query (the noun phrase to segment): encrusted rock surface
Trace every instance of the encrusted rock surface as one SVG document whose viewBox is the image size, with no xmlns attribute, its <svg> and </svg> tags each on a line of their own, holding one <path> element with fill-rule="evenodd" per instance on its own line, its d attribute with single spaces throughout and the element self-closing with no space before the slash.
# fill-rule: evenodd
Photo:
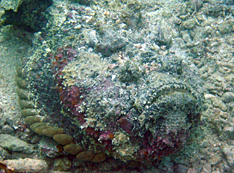
<svg viewBox="0 0 234 173">
<path fill-rule="evenodd" d="M 8 10 L 12 10 L 16 12 L 19 6 L 22 4 L 23 0 L 2 0 L 0 4 L 0 7 L 5 9 Z"/>
<path fill-rule="evenodd" d="M 19 26 L 26 30 L 27 31 L 38 31 L 40 30 L 46 25 L 47 21 L 45 17 L 45 12 L 48 7 L 52 4 L 52 0 L 44 0 L 40 1 L 34 0 L 2 0 L 0 4 L 1 12 L 0 11 L 1 20 L 0 25 L 7 25 L 12 24 L 15 26 Z M 25 32 L 23 36 L 22 34 L 22 38 L 29 38 L 27 34 Z"/>
<path fill-rule="evenodd" d="M 48 165 L 46 161 L 45 160 L 35 159 L 27 158 L 23 158 L 25 159 L 11 160 L 5 160 L 4 163 L 8 165 L 8 166 L 12 168 L 17 172 L 26 172 L 39 173 L 43 173 L 47 171 L 48 169 Z"/>
<path fill-rule="evenodd" d="M 26 109 L 22 111 L 23 117 L 32 116 L 40 117 L 44 121 L 54 128 L 65 127 L 63 133 L 73 135 L 73 143 L 83 145 L 83 153 L 94 151 L 103 155 L 105 151 L 110 156 L 114 156 L 123 160 L 125 158 L 109 152 L 108 147 L 103 151 L 103 145 L 108 145 L 103 141 L 111 141 L 115 151 L 123 145 L 129 146 L 129 143 L 123 143 L 128 139 L 132 140 L 133 136 L 139 133 L 139 128 L 153 127 L 155 123 L 146 122 L 145 113 L 152 115 L 153 109 L 160 105 L 153 96 L 151 102 L 142 105 L 145 96 L 151 95 L 156 87 L 156 74 L 161 73 L 161 80 L 166 84 L 169 75 L 171 81 L 185 86 L 174 89 L 172 93 L 166 91 L 165 98 L 165 104 L 171 99 L 184 97 L 192 103 L 190 108 L 197 103 L 201 103 L 193 91 L 204 92 L 198 81 L 200 74 L 204 83 L 203 87 L 207 89 L 205 96 L 207 110 L 203 110 L 198 107 L 194 109 L 202 114 L 191 118 L 198 121 L 201 115 L 201 121 L 197 123 L 198 128 L 190 128 L 193 123 L 184 125 L 185 119 L 180 116 L 180 121 L 173 119 L 173 115 L 167 114 L 170 119 L 163 124 L 167 125 L 176 120 L 181 125 L 170 128 L 186 127 L 191 132 L 190 140 L 185 144 L 185 148 L 168 157 L 163 157 L 160 163 L 144 170 L 146 172 L 231 172 L 233 168 L 233 141 L 234 125 L 233 114 L 234 102 L 232 97 L 233 89 L 233 44 L 233 1 L 166 1 L 146 1 L 91 1 L 78 1 L 69 3 L 55 0 L 49 10 L 51 15 L 45 15 L 48 20 L 47 28 L 35 34 L 34 47 L 28 56 L 22 56 L 25 71 L 28 76 L 25 88 L 27 92 L 33 91 L 36 96 L 34 109 Z M 10 107 L 5 96 L 0 102 L 3 110 L 0 114 L 3 118 L 0 124 L 5 126 L 9 124 L 14 130 L 16 136 L 31 141 L 36 138 L 40 143 L 40 150 L 47 156 L 51 156 L 51 158 L 62 157 L 67 154 L 52 139 L 33 134 L 29 131 L 28 126 L 22 124 L 15 128 L 16 121 L 8 120 L 5 111 Z M 95 123 L 109 120 L 104 114 L 99 113 L 115 104 L 112 89 L 117 90 L 122 87 L 121 83 L 127 84 L 123 90 L 124 98 L 128 98 L 129 103 L 123 102 L 121 106 L 125 108 L 132 104 L 132 109 L 144 112 L 139 120 L 142 126 L 129 126 L 132 119 L 124 116 L 125 112 L 120 109 L 121 118 L 117 120 L 117 126 L 110 127 Z M 71 167 L 65 168 L 72 172 L 119 172 L 143 171 L 138 169 L 137 163 L 131 162 L 127 165 L 110 157 L 101 163 L 83 162 L 72 157 Z M 170 140 L 161 140 L 168 146 L 174 139 L 167 136 Z M 174 106 L 180 107 L 180 113 L 185 111 L 179 106 L 185 102 L 177 102 Z M 86 113 L 92 118 L 83 120 L 81 115 Z M 153 83 L 145 94 L 143 88 L 150 83 Z M 106 100 L 100 105 L 90 104 L 103 99 Z M 75 116 L 74 106 L 79 108 L 80 115 Z M 88 129 L 88 133 L 82 133 L 76 128 Z M 65 162 L 57 162 L 59 170 Z M 134 98 L 144 94 L 143 97 L 134 102 Z M 85 93 L 84 87 L 90 87 L 90 92 Z M 119 80 L 117 88 L 111 82 Z M 134 91 L 134 84 L 139 84 L 139 89 Z M 160 135 L 166 136 L 166 132 L 161 130 Z M 132 116 L 135 111 L 125 111 Z M 20 39 L 25 39 L 21 31 L 16 33 L 21 33 Z M 31 84 L 31 90 L 27 89 L 27 84 Z M 142 86 L 142 79 L 148 81 Z M 13 152 L 13 157 L 20 158 L 14 152 Z M 87 127 L 95 127 L 94 132 Z M 150 128 L 149 132 L 154 132 L 155 128 Z M 105 80 L 108 76 L 112 76 L 109 81 Z M 108 115 L 114 114 L 111 108 Z M 103 129 L 107 133 L 95 133 L 102 131 Z M 73 121 L 77 116 L 80 121 Z M 19 94 L 20 99 L 24 100 L 23 96 Z M 112 128 L 117 131 L 106 131 Z M 96 144 L 102 140 L 101 146 Z M 98 86 L 92 85 L 93 80 Z M 128 91 L 129 97 L 127 96 L 124 91 Z M 185 139 L 180 133 L 179 138 Z M 133 118 L 133 124 L 138 122 Z M 48 158 L 48 163 L 54 160 Z M 106 83 L 101 86 L 103 79 Z M 147 111 L 142 111 L 148 106 Z M 32 28 L 36 25 L 32 22 Z M 52 91 L 58 94 L 52 95 Z M 110 96 L 111 100 L 105 99 Z M 41 132 L 41 129 L 34 130 Z M 166 71 L 166 76 L 162 74 Z"/>
<path fill-rule="evenodd" d="M 5 149 L 12 152 L 16 152 L 31 153 L 33 152 L 33 146 L 24 141 L 19 139 L 19 138 L 12 136 L 8 134 L 0 134 L 0 146 Z"/>
</svg>

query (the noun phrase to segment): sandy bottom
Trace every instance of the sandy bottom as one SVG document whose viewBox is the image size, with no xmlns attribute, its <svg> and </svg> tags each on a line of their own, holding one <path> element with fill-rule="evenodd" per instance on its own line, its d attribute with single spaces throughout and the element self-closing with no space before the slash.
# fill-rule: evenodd
<svg viewBox="0 0 234 173">
<path fill-rule="evenodd" d="M 15 66 L 21 63 L 20 58 L 25 55 L 29 47 L 29 45 L 25 42 L 18 38 L 8 32 L 3 32 L 1 33 L 0 34 L 0 126 L 3 126 L 4 124 L 8 124 L 16 128 L 17 128 L 17 123 L 19 120 L 21 115 L 20 112 L 20 108 L 18 102 L 18 97 L 16 93 L 16 83 L 14 79 L 16 74 Z"/>
</svg>

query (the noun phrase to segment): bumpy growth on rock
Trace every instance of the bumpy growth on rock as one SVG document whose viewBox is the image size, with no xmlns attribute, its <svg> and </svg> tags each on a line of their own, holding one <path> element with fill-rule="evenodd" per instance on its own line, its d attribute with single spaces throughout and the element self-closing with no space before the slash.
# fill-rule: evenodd
<svg viewBox="0 0 234 173">
<path fill-rule="evenodd" d="M 152 49 L 151 45 L 163 38 L 164 42 L 160 42 L 160 46 L 171 47 L 171 38 L 166 36 L 160 29 L 149 32 L 148 28 L 158 28 L 153 23 L 149 23 L 140 15 L 140 7 L 136 4 L 127 4 L 124 11 L 115 11 L 116 15 L 122 19 L 122 25 L 117 23 L 112 25 L 114 19 L 107 17 L 107 22 L 102 24 L 98 21 L 102 16 L 101 12 L 94 15 L 91 8 L 76 4 L 65 7 L 56 4 L 51 7 L 53 14 L 48 18 L 49 22 L 43 33 L 37 33 L 34 43 L 34 53 L 29 58 L 24 68 L 31 89 L 36 96 L 36 105 L 41 109 L 41 114 L 51 126 L 58 126 L 61 132 L 53 135 L 54 140 L 63 145 L 67 145 L 65 149 L 71 153 L 70 147 L 75 143 L 80 148 L 74 149 L 77 158 L 86 159 L 83 155 L 90 156 L 89 160 L 103 160 L 105 154 L 124 161 L 138 161 L 146 163 L 152 163 L 158 159 L 176 152 L 186 144 L 191 128 L 199 122 L 202 108 L 203 91 L 196 67 L 181 53 L 169 54 L 162 56 Z M 126 21 L 128 15 L 133 16 L 128 11 L 138 13 L 137 18 L 131 21 Z M 42 130 L 34 126 L 30 129 L 40 130 L 41 134 L 47 135 L 45 125 L 41 126 Z M 139 27 L 139 23 L 144 25 L 140 31 L 133 27 Z M 37 120 L 27 118 L 28 123 L 32 123 Z M 60 143 L 62 137 L 68 142 Z M 79 153 L 81 145 L 84 151 Z M 124 24 L 127 28 L 119 28 Z M 58 15 L 63 18 L 57 19 Z M 62 135 L 59 133 L 67 133 Z"/>
</svg>

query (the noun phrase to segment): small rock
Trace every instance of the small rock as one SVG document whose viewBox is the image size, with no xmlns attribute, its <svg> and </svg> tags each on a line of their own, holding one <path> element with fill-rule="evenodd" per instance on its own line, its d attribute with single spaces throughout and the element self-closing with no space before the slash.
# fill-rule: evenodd
<svg viewBox="0 0 234 173">
<path fill-rule="evenodd" d="M 76 158 L 75 157 L 72 161 L 72 166 L 75 167 L 80 167 L 85 165 L 85 162 L 81 161 Z M 104 163 L 105 163 L 105 162 L 104 161 Z"/>
<path fill-rule="evenodd" d="M 210 76 L 214 77 L 216 80 L 216 81 L 220 82 L 224 82 L 225 80 L 220 74 L 216 73 L 215 73 Z"/>
<path fill-rule="evenodd" d="M 1 147 L 10 151 L 13 151 L 27 153 L 32 153 L 33 151 L 33 146 L 16 137 L 12 136 L 8 134 L 0 134 L 0 145 Z"/>
<path fill-rule="evenodd" d="M 228 107 L 229 111 L 230 111 L 234 110 L 234 101 L 233 101 L 229 103 L 228 102 Z"/>
<path fill-rule="evenodd" d="M 14 129 L 10 126 L 8 125 L 4 125 L 2 128 L 1 133 L 10 134 L 14 133 Z"/>
<path fill-rule="evenodd" d="M 227 109 L 227 107 L 225 103 L 220 99 L 216 97 L 213 99 L 212 98 L 213 104 L 214 106 L 221 109 L 222 111 L 226 111 Z"/>
<path fill-rule="evenodd" d="M 225 92 L 222 97 L 223 102 L 227 103 L 231 103 L 230 102 L 234 101 L 234 93 L 232 92 Z"/>
<path fill-rule="evenodd" d="M 99 164 L 99 170 L 102 172 L 111 172 L 111 170 L 117 170 L 119 166 L 120 168 L 121 166 L 121 162 L 115 162 L 117 161 L 113 158 L 108 158 L 108 161 L 102 162 L 104 163 Z"/>
<path fill-rule="evenodd" d="M 0 159 L 2 157 L 4 159 L 12 157 L 11 156 L 9 152 L 0 147 Z"/>
<path fill-rule="evenodd" d="M 223 149 L 223 152 L 226 156 L 227 161 L 232 168 L 234 165 L 234 146 L 228 145 L 227 144 L 223 147 L 222 151 Z"/>
<path fill-rule="evenodd" d="M 57 157 L 63 153 L 59 152 L 57 147 L 58 145 L 59 144 L 52 139 L 45 137 L 43 137 L 40 141 L 38 147 L 39 145 L 39 149 L 43 152 L 42 153 L 45 155 L 50 158 L 54 158 Z"/>
<path fill-rule="evenodd" d="M 41 172 L 42 173 L 47 172 L 48 167 L 48 163 L 47 165 L 46 161 L 38 159 L 24 158 L 26 159 L 12 160 L 6 160 L 3 162 L 9 166 L 9 167 L 14 168 L 16 172 L 26 172 L 37 173 Z"/>
<path fill-rule="evenodd" d="M 211 171 L 211 164 L 207 163 L 203 166 L 203 168 L 201 172 L 202 173 L 211 173 L 212 169 Z"/>
<path fill-rule="evenodd" d="M 180 164 L 178 164 L 175 166 L 176 172 L 187 172 L 188 171 L 188 167 L 186 165 Z"/>
<path fill-rule="evenodd" d="M 54 160 L 54 166 L 53 166 L 55 170 L 60 171 L 65 171 L 69 169 L 70 169 L 71 165 L 71 161 L 67 160 L 69 159 L 65 157 L 66 158 L 58 158 Z"/>
<path fill-rule="evenodd" d="M 205 99 L 211 99 L 215 98 L 215 96 L 211 94 L 204 94 Z"/>
<path fill-rule="evenodd" d="M 217 164 L 218 163 L 222 160 L 222 157 L 219 155 L 215 155 L 212 157 L 211 158 L 208 162 L 213 165 Z"/>
<path fill-rule="evenodd" d="M 189 168 L 187 172 L 188 173 L 198 173 L 198 170 L 194 168 Z"/>
<path fill-rule="evenodd" d="M 69 171 L 70 172 L 64 171 L 52 171 L 49 173 L 72 173 Z"/>
<path fill-rule="evenodd" d="M 181 26 L 185 29 L 191 29 L 195 27 L 196 26 L 196 22 L 195 19 L 192 18 L 192 19 L 187 20 L 181 23 Z"/>
<path fill-rule="evenodd" d="M 34 144 L 39 143 L 39 142 L 41 139 L 41 137 L 39 135 L 35 134 L 33 134 L 29 140 L 30 143 Z"/>
</svg>

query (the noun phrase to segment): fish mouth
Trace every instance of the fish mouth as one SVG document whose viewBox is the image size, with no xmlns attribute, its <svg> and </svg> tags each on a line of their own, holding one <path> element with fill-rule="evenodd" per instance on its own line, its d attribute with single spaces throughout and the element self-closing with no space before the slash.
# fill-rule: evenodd
<svg viewBox="0 0 234 173">
<path fill-rule="evenodd" d="M 150 98 L 148 104 L 146 104 L 143 111 L 138 118 L 140 125 L 144 131 L 148 130 L 152 133 L 160 132 L 165 133 L 169 133 L 169 131 L 178 131 L 182 129 L 189 130 L 194 122 L 198 122 L 200 118 L 199 114 L 201 102 L 199 97 L 193 92 L 191 88 L 184 84 L 170 84 L 164 85 L 154 92 Z"/>
<path fill-rule="evenodd" d="M 179 111 L 178 110 L 186 112 L 186 113 L 197 112 L 198 107 L 200 103 L 200 99 L 198 95 L 195 94 L 190 87 L 184 84 L 178 83 L 174 84 L 168 84 L 164 85 L 157 90 L 157 91 L 153 93 L 149 100 L 150 104 L 145 107 L 151 107 L 152 105 L 156 105 L 158 109 L 159 113 L 160 112 Z"/>
<path fill-rule="evenodd" d="M 169 83 L 156 88 L 153 92 L 150 96 L 143 96 L 147 99 L 147 103 L 141 108 L 143 109 L 138 109 L 139 115 L 132 113 L 135 111 L 129 112 L 129 115 L 136 115 L 136 117 L 130 117 L 125 116 L 117 121 L 121 127 L 128 135 L 130 140 L 133 144 L 138 143 L 139 150 L 137 153 L 139 158 L 144 160 L 145 159 L 156 158 L 159 156 L 165 156 L 178 151 L 190 140 L 190 131 L 193 126 L 200 120 L 200 116 L 201 98 L 197 96 L 192 87 L 186 84 L 177 82 L 179 83 Z M 133 108 L 136 110 L 138 107 Z"/>
<path fill-rule="evenodd" d="M 161 98 L 162 97 L 167 96 L 165 95 L 170 95 L 174 93 L 186 93 L 184 94 L 189 95 L 195 99 L 198 100 L 198 96 L 192 91 L 190 87 L 184 84 L 178 83 L 174 84 L 176 83 L 170 83 L 162 86 L 153 93 L 151 97 L 151 103 L 155 102 Z"/>
</svg>

